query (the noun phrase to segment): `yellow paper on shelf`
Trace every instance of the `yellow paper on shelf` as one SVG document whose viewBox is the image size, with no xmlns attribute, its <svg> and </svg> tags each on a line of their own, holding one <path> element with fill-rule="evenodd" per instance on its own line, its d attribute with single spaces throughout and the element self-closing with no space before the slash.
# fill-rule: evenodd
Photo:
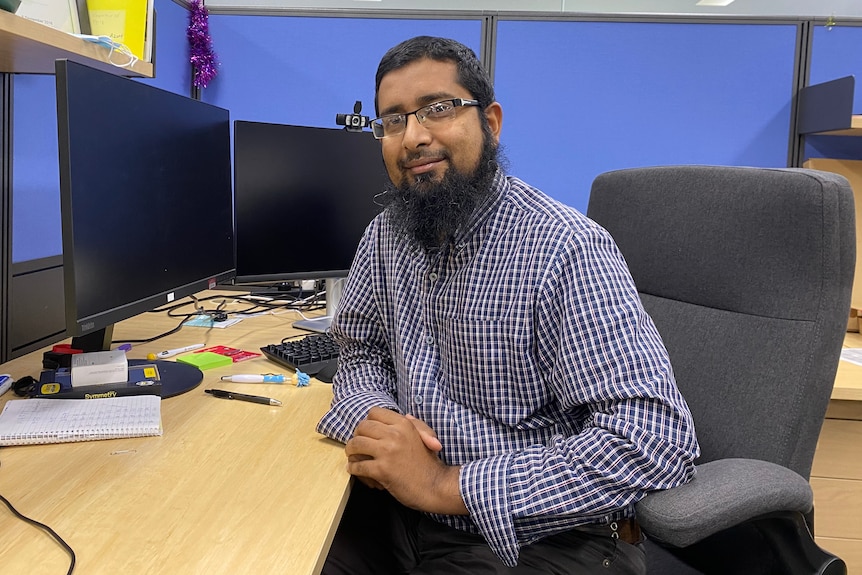
<svg viewBox="0 0 862 575">
<path fill-rule="evenodd" d="M 131 52 L 141 60 L 145 60 L 145 41 L 147 33 L 148 11 L 152 9 L 147 0 L 87 0 L 87 4 L 90 22 L 91 34 L 98 36 L 108 36 L 113 40 L 127 46 Z"/>
</svg>

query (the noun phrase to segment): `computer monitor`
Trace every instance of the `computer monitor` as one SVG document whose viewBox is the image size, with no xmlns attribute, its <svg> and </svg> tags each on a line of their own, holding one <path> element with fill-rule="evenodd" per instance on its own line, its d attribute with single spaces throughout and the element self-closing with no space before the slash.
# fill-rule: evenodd
<svg viewBox="0 0 862 575">
<path fill-rule="evenodd" d="M 88 352 L 110 349 L 113 324 L 231 279 L 235 273 L 229 112 L 209 104 L 70 61 L 56 61 L 56 77 L 64 283 L 67 335 L 73 336 L 73 346 Z M 191 377 L 203 376 L 197 368 L 166 361 L 161 378 L 163 398 L 186 383 L 171 381 L 175 370 L 192 367 Z"/>
<path fill-rule="evenodd" d="M 326 279 L 327 315 L 323 318 L 295 322 L 296 327 L 313 331 L 326 331 L 340 293 L 340 279 L 346 276 L 364 230 L 381 209 L 375 198 L 383 191 L 387 177 L 379 145 L 370 132 L 356 132 L 343 129 L 313 127 L 244 121 L 234 121 L 234 180 L 237 253 L 237 274 L 235 280 L 238 284 L 275 284 L 292 280 Z"/>
</svg>

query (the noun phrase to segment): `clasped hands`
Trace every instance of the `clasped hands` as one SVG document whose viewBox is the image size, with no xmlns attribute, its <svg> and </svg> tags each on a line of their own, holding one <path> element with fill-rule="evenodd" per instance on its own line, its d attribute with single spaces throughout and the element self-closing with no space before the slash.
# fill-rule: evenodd
<svg viewBox="0 0 862 575">
<path fill-rule="evenodd" d="M 370 487 L 387 490 L 405 506 L 422 511 L 445 514 L 467 514 L 459 489 L 460 466 L 447 466 L 438 456 L 442 446 L 433 429 L 420 420 L 410 415 L 405 416 L 388 409 L 373 407 L 362 422 L 357 425 L 353 438 L 346 443 L 345 452 L 348 458 L 347 471 Z"/>
</svg>

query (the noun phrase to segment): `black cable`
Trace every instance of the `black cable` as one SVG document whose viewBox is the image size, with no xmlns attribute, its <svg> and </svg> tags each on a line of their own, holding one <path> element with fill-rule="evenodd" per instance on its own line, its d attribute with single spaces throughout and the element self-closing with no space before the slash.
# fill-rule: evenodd
<svg viewBox="0 0 862 575">
<path fill-rule="evenodd" d="M 168 331 L 156 336 L 147 339 L 133 340 L 126 339 L 120 340 L 112 340 L 112 343 L 116 344 L 119 343 L 133 343 L 137 344 L 146 343 L 152 342 L 177 332 L 181 330 L 188 317 L 184 317 L 180 323 L 174 328 Z"/>
<path fill-rule="evenodd" d="M 174 314 L 173 312 L 183 307 L 196 304 L 200 307 L 200 302 L 216 299 L 224 299 L 228 297 L 232 299 L 245 302 L 255 306 L 246 310 L 232 311 L 228 313 L 250 313 L 257 307 L 268 309 L 297 309 L 309 311 L 322 308 L 326 304 L 322 304 L 315 302 L 310 302 L 306 304 L 296 305 L 301 300 L 294 298 L 294 302 L 274 303 L 264 301 L 245 295 L 239 294 L 231 296 L 226 296 L 222 293 L 201 298 L 189 297 L 193 301 L 182 301 L 150 310 L 149 313 L 158 313 L 167 312 L 170 317 L 179 317 L 184 314 Z M 217 306 L 217 310 L 221 310 L 226 303 L 223 301 Z M 204 312 L 203 308 L 199 307 L 196 311 L 196 313 Z M 195 314 L 186 314 L 187 318 Z"/>
<path fill-rule="evenodd" d="M 189 318 L 195 315 L 210 313 L 201 306 L 200 302 L 221 298 L 223 300 L 217 306 L 215 311 L 221 311 L 226 304 L 224 295 L 213 295 L 198 299 L 193 297 L 193 301 L 184 301 L 167 306 L 164 306 L 150 311 L 150 313 L 156 313 L 167 312 L 168 317 L 185 317 Z M 269 309 L 289 308 L 293 304 L 288 303 L 274 304 L 257 300 L 251 300 L 243 296 L 238 295 L 230 298 L 248 303 L 253 307 L 242 310 L 235 310 L 224 313 L 237 314 L 245 314 L 255 312 L 258 308 Z M 194 313 L 184 314 L 174 313 L 177 309 L 194 304 L 199 306 Z"/>
<path fill-rule="evenodd" d="M 268 309 L 302 309 L 307 306 L 312 305 L 318 305 L 320 304 L 313 303 L 299 304 L 300 300 L 293 297 L 293 301 L 279 300 L 274 301 L 281 301 L 284 303 L 273 303 L 269 301 L 263 301 L 257 298 L 243 295 L 237 295 L 232 297 L 232 299 L 248 303 L 257 307 Z M 233 311 L 230 313 L 251 313 L 244 309 L 243 311 Z"/>
<path fill-rule="evenodd" d="M 44 524 L 23 515 L 1 494 L 0 499 L 9 509 L 14 515 L 23 521 L 39 528 L 46 532 L 65 549 L 70 556 L 71 560 L 67 574 L 70 575 L 73 573 L 76 561 L 76 556 L 74 550 L 50 527 Z"/>
<path fill-rule="evenodd" d="M 223 301 L 219 304 L 214 312 L 205 311 L 199 302 L 226 297 L 223 295 L 212 295 L 200 299 L 190 295 L 191 301 L 184 301 L 152 310 L 149 313 L 158 313 L 167 312 L 168 317 L 181 318 L 180 323 L 173 329 L 151 338 L 135 340 L 112 340 L 113 345 L 125 343 L 136 344 L 149 343 L 177 332 L 181 330 L 186 321 L 197 315 L 212 315 L 220 310 L 227 304 Z M 325 304 L 312 302 L 298 306 L 291 303 L 285 304 L 271 304 L 267 302 L 260 302 L 255 300 L 249 301 L 243 296 L 233 296 L 233 299 L 249 302 L 253 307 L 242 310 L 222 312 L 228 314 L 246 314 L 253 313 L 257 308 L 274 309 L 283 308 L 304 311 L 314 311 L 325 308 Z M 171 313 L 175 310 L 188 305 L 197 305 L 198 307 L 194 313 L 178 314 Z"/>
</svg>

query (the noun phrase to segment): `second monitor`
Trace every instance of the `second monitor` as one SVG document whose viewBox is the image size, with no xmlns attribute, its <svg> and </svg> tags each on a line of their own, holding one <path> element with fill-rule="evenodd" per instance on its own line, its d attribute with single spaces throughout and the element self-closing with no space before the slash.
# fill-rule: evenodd
<svg viewBox="0 0 862 575">
<path fill-rule="evenodd" d="M 387 178 L 379 144 L 369 132 L 243 121 L 235 121 L 234 126 L 234 176 L 237 284 L 273 284 L 285 281 L 327 279 L 327 318 L 332 313 L 337 302 L 336 280 L 346 276 L 363 231 L 381 209 L 374 198 L 383 191 Z M 296 326 L 320 332 L 328 328 L 328 320 L 302 322 Z"/>
</svg>

